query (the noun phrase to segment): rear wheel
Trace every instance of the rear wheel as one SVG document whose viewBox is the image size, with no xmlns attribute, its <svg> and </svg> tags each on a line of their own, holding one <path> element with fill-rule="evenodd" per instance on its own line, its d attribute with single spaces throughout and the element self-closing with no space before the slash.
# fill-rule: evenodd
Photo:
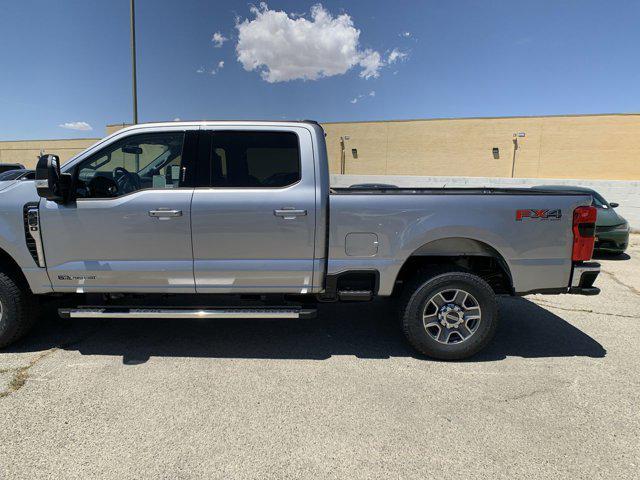
<svg viewBox="0 0 640 480">
<path fill-rule="evenodd" d="M 9 345 L 24 336 L 32 326 L 36 319 L 33 297 L 31 293 L 23 288 L 10 276 L 3 272 L 0 272 L 0 348 Z"/>
<path fill-rule="evenodd" d="M 486 346 L 494 335 L 498 324 L 497 304 L 494 292 L 484 279 L 470 273 L 459 271 L 421 273 L 406 288 L 401 307 L 401 318 L 404 332 L 410 344 L 418 351 L 430 357 L 445 360 L 460 360 L 474 355 Z"/>
</svg>

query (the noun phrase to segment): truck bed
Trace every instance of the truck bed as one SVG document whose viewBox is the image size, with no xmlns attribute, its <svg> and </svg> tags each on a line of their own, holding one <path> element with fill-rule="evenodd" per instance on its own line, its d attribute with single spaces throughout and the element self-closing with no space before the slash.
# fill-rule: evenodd
<svg viewBox="0 0 640 480">
<path fill-rule="evenodd" d="M 330 225 L 327 272 L 332 275 L 345 271 L 376 269 L 379 273 L 379 295 L 389 295 L 394 290 L 393 280 L 408 257 L 418 255 L 443 255 L 443 247 L 456 244 L 463 245 L 458 255 L 473 255 L 478 253 L 466 248 L 470 241 L 498 254 L 508 267 L 515 293 L 521 294 L 566 289 L 571 278 L 573 234 L 572 230 L 573 212 L 577 206 L 591 205 L 592 197 L 580 191 L 521 188 L 333 188 L 329 197 Z M 518 210 L 552 213 L 544 218 L 518 218 Z"/>
</svg>

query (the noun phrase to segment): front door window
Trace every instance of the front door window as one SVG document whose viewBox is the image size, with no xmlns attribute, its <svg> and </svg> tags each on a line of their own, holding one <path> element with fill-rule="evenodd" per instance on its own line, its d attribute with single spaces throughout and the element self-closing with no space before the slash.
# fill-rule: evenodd
<svg viewBox="0 0 640 480">
<path fill-rule="evenodd" d="M 76 180 L 76 198 L 113 198 L 144 189 L 169 189 L 181 186 L 182 176 L 182 157 L 184 141 L 184 132 L 165 132 L 133 135 L 115 142 L 79 164 Z"/>
</svg>

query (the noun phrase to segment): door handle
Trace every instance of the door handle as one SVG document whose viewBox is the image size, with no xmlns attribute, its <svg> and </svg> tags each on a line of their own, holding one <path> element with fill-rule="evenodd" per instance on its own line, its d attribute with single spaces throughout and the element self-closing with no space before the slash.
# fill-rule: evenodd
<svg viewBox="0 0 640 480">
<path fill-rule="evenodd" d="M 308 211 L 303 209 L 287 208 L 278 209 L 274 210 L 274 215 L 277 216 L 282 217 L 285 219 L 294 219 L 299 216 L 306 216 Z"/>
<path fill-rule="evenodd" d="M 157 218 L 165 218 L 178 217 L 182 216 L 182 210 L 177 210 L 175 209 L 171 210 L 167 209 L 159 209 L 157 210 L 151 210 L 148 212 L 149 216 Z"/>
</svg>

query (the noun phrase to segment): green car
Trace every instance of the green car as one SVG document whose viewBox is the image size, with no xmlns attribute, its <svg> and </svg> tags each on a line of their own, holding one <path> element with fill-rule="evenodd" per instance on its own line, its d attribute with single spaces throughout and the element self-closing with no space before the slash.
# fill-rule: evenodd
<svg viewBox="0 0 640 480">
<path fill-rule="evenodd" d="M 584 187 L 579 187 L 560 185 L 541 185 L 534 188 L 557 190 L 573 190 L 590 193 L 593 197 L 593 201 L 592 205 L 598 208 L 596 226 L 596 230 L 595 253 L 621 254 L 625 251 L 628 245 L 630 228 L 628 222 L 614 210 L 620 204 L 607 202 L 599 193 L 592 189 Z"/>
</svg>

